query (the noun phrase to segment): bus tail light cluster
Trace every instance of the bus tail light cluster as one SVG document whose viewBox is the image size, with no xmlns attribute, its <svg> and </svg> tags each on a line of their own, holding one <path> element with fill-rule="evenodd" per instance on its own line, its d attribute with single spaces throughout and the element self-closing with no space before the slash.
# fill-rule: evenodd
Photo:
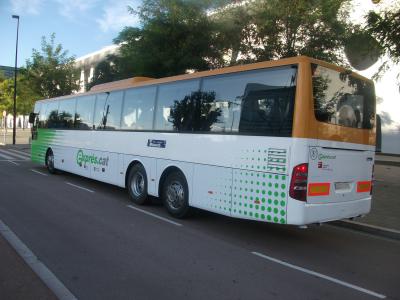
<svg viewBox="0 0 400 300">
<path fill-rule="evenodd" d="M 364 193 L 368 192 L 371 193 L 372 191 L 372 181 L 359 181 L 361 182 L 357 182 L 357 193 Z"/>
<path fill-rule="evenodd" d="M 372 169 L 372 173 L 371 184 L 370 195 L 372 195 L 373 190 L 374 186 L 375 176 L 374 172 L 375 164 L 373 164 Z"/>
<path fill-rule="evenodd" d="M 295 166 L 293 169 L 290 185 L 290 187 L 289 194 L 291 198 L 302 201 L 306 201 L 307 196 L 307 192 L 308 170 L 308 165 L 309 164 L 306 163 Z"/>
</svg>

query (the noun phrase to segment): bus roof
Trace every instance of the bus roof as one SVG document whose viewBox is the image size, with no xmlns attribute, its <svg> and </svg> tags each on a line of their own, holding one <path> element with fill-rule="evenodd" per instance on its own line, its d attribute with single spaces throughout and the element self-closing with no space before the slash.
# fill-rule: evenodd
<svg viewBox="0 0 400 300">
<path fill-rule="evenodd" d="M 205 71 L 196 72 L 189 74 L 185 74 L 161 78 L 158 79 L 146 77 L 135 77 L 112 82 L 95 85 L 88 92 L 75 94 L 48 99 L 43 99 L 38 101 L 45 101 L 72 98 L 72 97 L 96 94 L 100 92 L 107 92 L 135 87 L 158 84 L 205 77 L 238 72 L 274 67 L 297 64 L 302 62 L 315 63 L 335 70 L 341 72 L 351 72 L 352 75 L 366 81 L 371 81 L 371 80 L 349 70 L 327 62 L 305 56 L 295 56 L 297 57 L 286 58 L 277 60 L 267 61 L 249 64 L 234 66 Z"/>
</svg>

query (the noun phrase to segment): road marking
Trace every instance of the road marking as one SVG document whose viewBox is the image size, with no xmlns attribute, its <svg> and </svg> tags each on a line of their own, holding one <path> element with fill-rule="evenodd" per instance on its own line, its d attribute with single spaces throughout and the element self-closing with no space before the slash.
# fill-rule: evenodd
<svg viewBox="0 0 400 300">
<path fill-rule="evenodd" d="M 5 159 L 6 160 L 12 160 L 15 158 L 8 155 L 4 154 L 3 155 L 3 150 L 0 150 L 0 157 Z"/>
<path fill-rule="evenodd" d="M 33 169 L 29 169 L 33 172 L 39 174 L 43 176 L 48 176 L 48 174 L 43 173 L 39 171 Z"/>
<path fill-rule="evenodd" d="M 127 205 L 127 207 L 143 213 L 151 216 L 164 221 L 177 226 L 183 226 L 182 224 L 178 223 L 163 217 L 159 216 L 155 214 L 138 208 L 131 205 Z"/>
<path fill-rule="evenodd" d="M 1 151 L 0 149 L 1 154 L 0 155 L 4 155 L 5 152 L 5 155 L 9 155 L 13 158 L 10 159 L 14 159 L 17 158 L 25 160 L 29 160 L 29 158 L 20 154 L 14 153 L 10 151 L 2 149 Z"/>
<path fill-rule="evenodd" d="M 7 150 L 23 156 L 24 156 L 29 159 L 31 158 L 31 154 L 20 150 L 12 149 L 7 149 Z"/>
<path fill-rule="evenodd" d="M 13 159 L 12 160 L 14 162 L 29 162 L 27 160 Z M 7 162 L 11 160 L 6 159 L 0 159 L 0 161 L 7 161 Z"/>
<path fill-rule="evenodd" d="M 84 187 L 82 187 L 78 185 L 73 184 L 69 182 L 64 182 L 67 184 L 74 187 L 84 190 L 89 192 L 94 193 L 94 191 Z"/>
<path fill-rule="evenodd" d="M 18 166 L 21 165 L 13 161 L 9 160 L 8 161 L 8 162 Z"/>
<path fill-rule="evenodd" d="M 39 277 L 47 286 L 59 299 L 66 300 L 75 300 L 77 299 L 51 271 L 47 268 L 45 264 L 41 262 L 29 248 L 15 235 L 11 229 L 0 220 L 0 232 L 3 236 L 20 256 Z"/>
<path fill-rule="evenodd" d="M 381 299 L 385 299 L 386 297 L 385 295 L 377 293 L 373 291 L 357 286 L 340 280 L 320 273 L 301 267 L 291 264 L 275 258 L 256 252 L 250 252 L 253 254 L 260 257 L 268 260 L 285 266 L 317 277 L 327 280 L 346 287 L 362 292 Z"/>
</svg>

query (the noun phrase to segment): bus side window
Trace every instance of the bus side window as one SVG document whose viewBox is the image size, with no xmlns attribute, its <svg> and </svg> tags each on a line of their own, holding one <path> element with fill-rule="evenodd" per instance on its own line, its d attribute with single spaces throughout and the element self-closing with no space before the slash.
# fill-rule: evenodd
<svg viewBox="0 0 400 300">
<path fill-rule="evenodd" d="M 107 98 L 104 115 L 104 121 L 105 129 L 110 129 L 114 130 L 116 129 L 120 129 L 122 104 L 124 92 L 122 91 L 114 91 L 116 92 L 111 92 L 108 98 Z"/>
<path fill-rule="evenodd" d="M 76 112 L 75 117 L 75 121 L 74 128 L 84 130 L 88 130 L 92 129 L 93 123 L 93 115 L 95 103 L 96 96 L 95 95 L 91 95 L 89 96 L 85 96 L 77 98 Z"/>
<path fill-rule="evenodd" d="M 154 104 L 156 92 L 156 86 L 151 86 L 153 87 L 136 88 L 128 90 L 125 93 L 122 115 L 121 125 L 121 129 L 130 130 L 151 130 L 152 128 L 153 120 Z"/>
<path fill-rule="evenodd" d="M 46 112 L 48 104 L 43 102 L 40 108 L 38 119 L 38 128 L 45 128 L 46 123 L 47 121 Z"/>
<path fill-rule="evenodd" d="M 190 107 L 192 107 L 192 102 L 190 99 L 194 93 L 198 92 L 200 80 L 187 80 L 184 81 L 160 85 L 157 98 L 156 116 L 155 125 L 155 130 L 182 131 L 187 131 L 186 124 L 187 122 L 191 122 L 192 114 Z"/>
<path fill-rule="evenodd" d="M 202 90 L 215 93 L 215 104 L 219 109 L 219 115 L 217 120 L 211 127 L 211 131 L 230 132 L 242 132 L 248 134 L 278 135 L 290 136 L 293 116 L 295 81 L 297 68 L 287 67 L 251 71 L 238 74 L 222 75 L 204 78 Z M 286 130 L 281 130 L 283 126 Z"/>
<path fill-rule="evenodd" d="M 59 127 L 59 123 L 58 112 L 59 101 L 53 101 L 48 103 L 48 106 L 46 111 L 47 125 L 45 125 L 45 128 L 57 128 Z"/>
<path fill-rule="evenodd" d="M 241 117 L 239 129 L 240 132 L 248 132 L 261 133 L 265 135 L 278 136 L 290 136 L 292 127 L 295 92 L 295 87 L 279 87 L 272 89 L 267 86 L 258 85 L 255 88 L 254 84 L 249 84 L 246 88 L 245 97 L 243 100 Z"/>
<path fill-rule="evenodd" d="M 108 98 L 108 94 L 106 93 L 102 93 L 97 95 L 95 103 L 94 119 L 93 124 L 93 129 L 103 129 L 103 125 L 102 123 L 105 112 L 104 107 L 105 109 L 106 99 Z"/>
<path fill-rule="evenodd" d="M 73 99 L 68 99 L 60 101 L 59 109 L 58 111 L 58 115 L 59 121 L 58 119 L 59 124 L 58 128 L 63 129 L 70 129 L 74 127 L 74 122 L 75 108 L 76 100 L 75 98 Z"/>
</svg>

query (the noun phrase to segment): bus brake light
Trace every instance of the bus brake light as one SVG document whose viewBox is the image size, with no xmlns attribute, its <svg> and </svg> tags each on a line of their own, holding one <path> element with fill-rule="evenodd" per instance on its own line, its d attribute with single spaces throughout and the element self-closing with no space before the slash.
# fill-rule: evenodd
<svg viewBox="0 0 400 300">
<path fill-rule="evenodd" d="M 306 201 L 307 193 L 308 168 L 308 164 L 304 163 L 296 166 L 293 169 L 290 185 L 290 187 L 289 194 L 291 198 L 302 201 Z"/>
</svg>

